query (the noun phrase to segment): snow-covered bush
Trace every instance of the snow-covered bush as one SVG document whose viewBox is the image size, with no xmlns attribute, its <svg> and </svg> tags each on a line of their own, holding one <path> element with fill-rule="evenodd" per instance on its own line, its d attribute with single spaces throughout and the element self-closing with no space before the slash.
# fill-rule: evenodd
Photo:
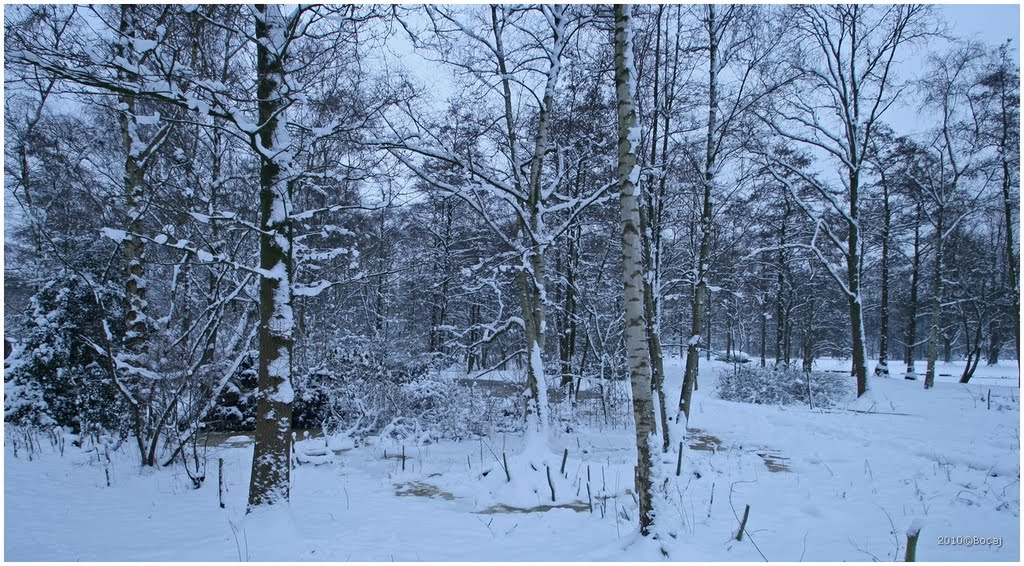
<svg viewBox="0 0 1024 566">
<path fill-rule="evenodd" d="M 717 394 L 721 399 L 748 403 L 774 405 L 807 405 L 813 407 L 828 407 L 833 406 L 848 398 L 853 389 L 854 383 L 848 375 L 833 373 L 805 373 L 799 370 L 779 367 L 766 367 L 736 366 L 733 371 L 725 371 L 719 376 Z"/>
<path fill-rule="evenodd" d="M 255 410 L 258 382 L 257 359 L 258 353 L 252 350 L 244 359 L 235 375 L 231 378 L 218 397 L 215 407 L 211 411 L 206 423 L 211 430 L 241 431 L 255 430 Z"/>
<path fill-rule="evenodd" d="M 748 363 L 751 361 L 749 356 L 742 352 L 734 351 L 728 354 L 721 352 L 715 354 L 715 359 L 719 361 L 723 361 L 731 363 Z"/>
<path fill-rule="evenodd" d="M 293 417 L 294 426 L 302 428 L 324 427 L 326 433 L 344 432 L 357 436 L 380 435 L 429 442 L 444 438 L 461 439 L 478 432 L 473 425 L 479 421 L 484 408 L 482 402 L 473 402 L 471 390 L 453 380 L 443 378 L 428 365 L 412 362 L 383 365 L 358 352 L 351 352 L 300 377 L 295 384 L 296 394 Z"/>
<path fill-rule="evenodd" d="M 109 371 L 109 365 L 90 343 L 103 343 L 105 334 L 102 324 L 103 317 L 93 289 L 77 276 L 59 277 L 44 287 L 31 298 L 32 313 L 25 325 L 26 338 L 5 379 L 5 420 L 10 423 L 34 426 L 67 426 L 75 432 L 97 428 L 109 431 L 127 431 L 129 410 L 116 388 Z M 98 289 L 105 304 L 113 306 L 119 302 L 113 291 Z"/>
</svg>

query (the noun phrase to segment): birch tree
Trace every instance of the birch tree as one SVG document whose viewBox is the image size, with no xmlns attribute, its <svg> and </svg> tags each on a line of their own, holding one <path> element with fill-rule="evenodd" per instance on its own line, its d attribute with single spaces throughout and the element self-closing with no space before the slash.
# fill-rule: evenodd
<svg viewBox="0 0 1024 566">
<path fill-rule="evenodd" d="M 624 334 L 632 392 L 637 456 L 634 488 L 639 500 L 639 521 L 641 534 L 647 536 L 651 533 L 655 518 L 652 496 L 652 479 L 656 463 L 652 445 L 657 446 L 657 429 L 655 425 L 652 395 L 650 360 L 646 333 L 647 327 L 644 298 L 643 253 L 640 230 L 640 214 L 637 196 L 640 173 L 637 163 L 640 146 L 640 132 L 635 108 L 636 76 L 633 51 L 631 6 L 619 4 L 615 6 L 615 79 L 618 104 L 618 180 L 620 195 L 623 261 L 623 301 L 626 320 Z"/>
</svg>

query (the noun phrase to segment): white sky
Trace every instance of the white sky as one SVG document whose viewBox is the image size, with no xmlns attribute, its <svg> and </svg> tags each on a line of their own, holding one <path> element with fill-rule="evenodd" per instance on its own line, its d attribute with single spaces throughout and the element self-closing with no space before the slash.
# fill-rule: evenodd
<svg viewBox="0 0 1024 566">
<path fill-rule="evenodd" d="M 967 4 L 949 4 L 936 7 L 949 26 L 949 31 L 952 35 L 976 40 L 991 46 L 996 46 L 1009 39 L 1014 53 L 1019 57 L 1020 33 L 1020 14 L 1019 5 Z M 916 102 L 905 97 L 902 103 L 895 105 L 884 115 L 884 121 L 889 124 L 900 134 L 910 134 L 924 131 L 931 125 L 927 115 L 919 114 Z M 904 57 L 904 63 L 901 69 L 901 78 L 907 79 L 920 76 L 927 52 L 942 48 L 947 43 L 937 39 L 917 52 Z"/>
<path fill-rule="evenodd" d="M 1015 4 L 988 5 L 982 4 L 952 4 L 938 6 L 958 33 L 966 35 L 978 34 L 978 38 L 988 43 L 997 43 L 1005 39 L 1012 39 L 1015 46 L 1019 45 L 1020 32 L 1019 5 Z"/>
<path fill-rule="evenodd" d="M 1016 4 L 944 4 L 936 5 L 936 9 L 949 25 L 949 32 L 955 36 L 974 39 L 989 45 L 997 45 L 1008 39 L 1019 57 L 1020 31 L 1020 7 Z M 454 88 L 449 70 L 438 68 L 437 64 L 418 56 L 413 50 L 404 33 L 400 33 L 389 40 L 388 46 L 393 53 L 401 58 L 401 62 L 415 80 L 442 105 Z M 883 118 L 901 135 L 925 131 L 930 125 L 927 115 L 920 116 L 915 101 L 906 100 L 893 106 Z M 945 45 L 944 41 L 936 40 L 914 53 L 904 53 L 900 73 L 902 79 L 919 77 L 925 62 L 926 53 Z"/>
<path fill-rule="evenodd" d="M 953 35 L 973 38 L 990 45 L 997 45 L 1009 38 L 1019 60 L 1020 24 L 1020 7 L 1016 4 L 944 4 L 935 6 L 948 23 Z M 452 89 L 449 71 L 412 53 L 412 49 L 403 33 L 398 33 L 389 42 L 388 47 L 397 55 L 402 56 L 402 62 L 415 80 L 432 92 L 438 101 L 443 103 Z M 883 119 L 890 124 L 900 133 L 910 133 L 924 131 L 929 125 L 928 116 L 919 114 L 915 104 L 910 100 L 901 105 L 892 107 Z M 920 54 L 907 54 L 900 74 L 907 78 L 920 75 L 923 59 Z M 5 188 L 5 220 L 11 220 L 11 214 L 17 215 L 16 205 Z M 939 45 L 928 45 L 929 50 Z"/>
</svg>

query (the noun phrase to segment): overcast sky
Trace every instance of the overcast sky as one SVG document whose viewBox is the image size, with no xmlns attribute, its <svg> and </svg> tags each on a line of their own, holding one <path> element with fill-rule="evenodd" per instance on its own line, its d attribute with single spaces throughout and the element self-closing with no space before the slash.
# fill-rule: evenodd
<svg viewBox="0 0 1024 566">
<path fill-rule="evenodd" d="M 949 25 L 951 34 L 958 37 L 971 38 L 993 46 L 1010 39 L 1014 54 L 1018 52 L 1020 37 L 1020 12 L 1018 4 L 944 4 L 935 6 Z M 404 34 L 397 34 L 388 41 L 389 48 L 403 59 L 403 64 L 416 79 L 440 100 L 446 98 L 453 88 L 450 78 L 443 72 L 439 73 L 436 64 L 412 54 L 412 48 Z M 897 129 L 907 133 L 922 131 L 928 127 L 927 116 L 918 116 L 916 103 L 909 101 L 904 105 L 894 106 L 884 118 Z M 946 44 L 941 40 L 935 40 L 915 53 L 904 53 L 900 73 L 903 79 L 919 77 L 925 61 L 924 53 L 941 48 Z"/>
<path fill-rule="evenodd" d="M 1020 30 L 1020 7 L 1016 4 L 946 4 L 936 6 L 949 24 L 954 35 L 973 38 L 989 45 L 997 45 L 1009 39 L 1015 54 L 1019 54 Z M 920 132 L 930 126 L 928 116 L 919 114 L 916 104 L 908 100 L 904 105 L 891 108 L 884 119 L 902 133 Z M 447 77 L 437 71 L 436 65 L 414 56 L 405 60 L 405 65 L 414 77 L 429 87 L 443 100 L 445 92 L 450 92 L 450 83 Z M 901 70 L 905 78 L 919 76 L 924 58 L 912 55 L 907 57 Z M 401 33 L 390 42 L 391 50 L 406 56 L 412 49 Z M 5 189 L 5 219 L 9 221 L 17 206 Z"/>
<path fill-rule="evenodd" d="M 994 5 L 988 4 L 953 4 L 938 6 L 947 19 L 960 33 L 966 35 L 977 34 L 978 38 L 988 43 L 997 43 L 1005 39 L 1012 39 L 1015 47 L 1019 45 L 1020 32 L 1019 5 L 1015 4 Z"/>
<path fill-rule="evenodd" d="M 1019 54 L 1020 28 L 1019 5 L 967 4 L 949 4 L 936 6 L 949 24 L 951 34 L 960 37 L 975 39 L 991 46 L 996 46 L 1009 39 L 1014 54 Z M 902 104 L 895 105 L 884 116 L 885 121 L 901 134 L 911 134 L 920 132 L 932 125 L 928 114 L 920 114 L 917 101 L 904 99 Z M 940 49 L 945 45 L 944 41 L 936 40 L 914 55 L 905 58 L 901 71 L 905 79 L 917 77 L 921 74 L 921 68 L 925 62 L 922 52 Z"/>
</svg>

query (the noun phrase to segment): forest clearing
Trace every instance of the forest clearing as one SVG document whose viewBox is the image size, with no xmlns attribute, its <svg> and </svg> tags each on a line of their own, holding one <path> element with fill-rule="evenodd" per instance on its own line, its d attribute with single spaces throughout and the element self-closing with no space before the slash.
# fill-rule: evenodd
<svg viewBox="0 0 1024 566">
<path fill-rule="evenodd" d="M 62 459 L 44 438 L 31 462 L 24 447 L 16 458 L 7 440 L 6 560 L 111 561 L 195 560 L 316 561 L 560 561 L 659 560 L 658 545 L 640 538 L 633 527 L 631 423 L 595 424 L 552 437 L 549 464 L 560 468 L 563 449 L 569 450 L 563 473 L 556 469 L 556 502 L 552 502 L 543 470 L 508 485 L 499 458 L 517 453 L 523 440 L 516 434 L 417 445 L 375 438 L 355 448 L 351 438 L 310 436 L 295 443 L 296 455 L 327 452 L 328 458 L 295 466 L 290 510 L 271 511 L 268 517 L 244 515 L 252 447 L 250 436 L 222 437 L 204 452 L 208 481 L 196 491 L 183 471 L 159 471 L 139 476 L 137 456 L 126 447 L 112 453 L 110 465 L 69 445 Z M 923 523 L 917 558 L 927 561 L 1019 561 L 1019 398 L 1015 364 L 989 368 L 966 387 L 940 375 L 933 394 L 921 390 L 920 383 L 901 379 L 873 380 L 874 399 L 826 409 L 741 404 L 718 399 L 712 394 L 717 373 L 734 371 L 730 364 L 716 362 L 702 368 L 685 465 L 686 482 L 669 519 L 679 537 L 667 543 L 673 560 L 700 561 L 776 561 L 888 561 L 904 559 L 906 529 L 916 518 Z M 1002 544 L 938 545 L 941 536 L 999 537 Z M 749 538 L 734 540 L 745 504 L 750 506 Z M 225 508 L 218 507 L 217 459 L 224 459 Z M 678 357 L 666 364 L 672 375 L 682 372 Z M 822 366 L 848 367 L 848 361 L 822 360 Z M 942 364 L 941 373 L 959 372 L 959 364 Z M 111 469 L 111 487 L 106 486 L 105 467 Z"/>
</svg>

